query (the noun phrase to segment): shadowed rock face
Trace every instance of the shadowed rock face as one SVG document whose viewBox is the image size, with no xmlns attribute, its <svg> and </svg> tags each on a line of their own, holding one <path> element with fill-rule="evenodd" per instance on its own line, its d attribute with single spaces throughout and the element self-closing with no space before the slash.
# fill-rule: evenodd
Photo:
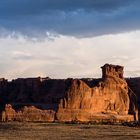
<svg viewBox="0 0 140 140">
<path fill-rule="evenodd" d="M 139 121 L 140 119 L 140 78 L 126 78 L 126 80 L 128 84 L 128 85 L 133 92 L 133 95 L 134 93 L 137 98 L 134 98 L 134 100 L 136 100 L 138 108 L 139 116 Z M 131 106 L 132 108 L 132 105 Z"/>
<path fill-rule="evenodd" d="M 13 119 L 23 121 L 55 121 L 53 120 L 62 121 L 89 121 L 107 119 L 112 119 L 116 121 L 130 121 L 138 119 L 138 112 L 136 98 L 135 93 L 128 87 L 127 83 L 123 77 L 123 66 L 105 64 L 102 68 L 103 75 L 101 79 L 67 79 L 61 80 L 57 79 L 43 78 L 43 79 L 39 77 L 37 78 L 17 79 L 10 82 L 3 79 L 0 82 L 0 94 L 1 98 L 0 103 L 1 105 L 5 105 L 6 103 L 10 103 L 16 111 L 15 115 L 13 115 Z"/>
</svg>

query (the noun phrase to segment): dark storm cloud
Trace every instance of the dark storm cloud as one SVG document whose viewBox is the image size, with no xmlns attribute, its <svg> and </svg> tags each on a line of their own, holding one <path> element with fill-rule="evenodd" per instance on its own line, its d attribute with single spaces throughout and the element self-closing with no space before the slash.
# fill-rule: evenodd
<svg viewBox="0 0 140 140">
<path fill-rule="evenodd" d="M 66 35 L 79 36 L 83 37 L 88 36 L 93 36 L 105 34 L 123 32 L 127 31 L 136 30 L 140 28 L 140 10 L 139 8 L 140 4 L 140 0 L 82 0 L 0 0 L 0 22 L 1 34 L 8 34 L 13 31 L 21 33 L 28 36 L 37 36 L 37 37 L 46 35 L 46 32 L 50 32 Z"/>
<path fill-rule="evenodd" d="M 132 0 L 38 0 L 2 0 L 4 1 L 0 1 L 0 6 L 2 13 L 3 11 L 5 12 L 4 15 L 21 14 L 34 14 L 42 12 L 45 10 L 67 10 L 84 9 L 88 9 L 104 10 L 104 9 L 108 10 L 116 8 L 130 4 L 131 4 Z M 138 0 L 133 0 L 133 2 L 137 1 Z"/>
</svg>

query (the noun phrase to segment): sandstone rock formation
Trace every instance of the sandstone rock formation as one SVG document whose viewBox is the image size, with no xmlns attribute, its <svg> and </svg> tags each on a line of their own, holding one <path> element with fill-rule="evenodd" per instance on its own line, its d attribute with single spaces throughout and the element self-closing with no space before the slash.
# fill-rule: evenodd
<svg viewBox="0 0 140 140">
<path fill-rule="evenodd" d="M 52 110 L 42 110 L 37 108 L 33 106 L 28 106 L 30 107 L 24 106 L 25 107 L 21 109 L 21 110 L 16 113 L 15 120 L 20 121 L 31 121 L 33 122 L 38 121 L 42 121 L 53 122 L 54 120 L 55 112 Z"/>
<path fill-rule="evenodd" d="M 16 113 L 15 111 L 10 104 L 6 104 L 4 110 L 2 112 L 2 122 L 11 121 L 13 121 L 15 117 Z"/>
<path fill-rule="evenodd" d="M 41 77 L 33 78 L 21 78 L 14 80 L 10 82 L 4 79 L 0 80 L 0 94 L 1 98 L 0 101 L 1 107 L 1 111 L 4 110 L 9 114 L 14 114 L 8 116 L 9 120 L 28 121 L 51 121 L 93 121 L 107 120 L 120 121 L 129 121 L 138 120 L 138 114 L 137 99 L 135 93 L 132 88 L 129 87 L 126 81 L 123 76 L 123 66 L 105 64 L 102 68 L 103 75 L 101 79 L 66 79 L 58 80 L 60 79 L 40 78 Z M 9 102 L 12 106 L 9 105 L 5 106 Z"/>
<path fill-rule="evenodd" d="M 57 119 L 63 121 L 72 121 L 76 120 L 81 121 L 88 121 L 92 119 L 95 115 L 96 114 L 109 114 L 120 115 L 124 115 L 124 116 L 129 114 L 130 108 L 131 96 L 129 99 L 129 91 L 128 86 L 126 82 L 123 77 L 123 67 L 119 66 L 109 65 L 107 64 L 102 67 L 103 73 L 103 81 L 100 81 L 97 86 L 90 87 L 85 83 L 81 80 L 72 80 L 70 86 L 66 92 L 67 92 L 66 96 L 62 99 L 61 100 L 59 108 L 57 114 Z M 133 103 L 134 107 L 132 108 L 131 109 L 132 114 L 137 115 L 137 112 L 136 101 L 132 100 L 136 103 Z M 134 117 L 137 119 L 137 116 Z"/>
</svg>

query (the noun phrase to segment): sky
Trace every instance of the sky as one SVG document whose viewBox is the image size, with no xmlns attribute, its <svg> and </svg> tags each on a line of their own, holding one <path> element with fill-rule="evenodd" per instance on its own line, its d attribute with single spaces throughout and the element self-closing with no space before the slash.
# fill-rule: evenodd
<svg viewBox="0 0 140 140">
<path fill-rule="evenodd" d="M 96 77 L 101 77 L 101 71 L 100 67 L 106 63 L 121 65 L 123 65 L 125 69 L 125 77 L 136 77 L 140 76 L 140 4 L 140 0 L 0 0 L 0 77 L 4 77 L 8 79 L 13 79 L 19 77 L 37 77 L 39 76 L 44 77 L 48 76 L 52 78 L 66 78 L 71 77 L 76 78 L 87 77 L 91 78 Z"/>
</svg>

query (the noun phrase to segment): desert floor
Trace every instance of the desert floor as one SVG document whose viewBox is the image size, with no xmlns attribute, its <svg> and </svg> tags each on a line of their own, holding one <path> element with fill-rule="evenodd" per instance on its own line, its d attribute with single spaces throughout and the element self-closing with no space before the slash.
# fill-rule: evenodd
<svg viewBox="0 0 140 140">
<path fill-rule="evenodd" d="M 126 140 L 131 140 L 140 139 L 140 128 L 129 127 L 125 126 L 117 125 L 99 125 L 73 124 L 53 123 L 21 123 L 13 122 L 15 123 L 10 123 L 4 128 L 1 127 L 0 130 L 0 140 Z"/>
</svg>

